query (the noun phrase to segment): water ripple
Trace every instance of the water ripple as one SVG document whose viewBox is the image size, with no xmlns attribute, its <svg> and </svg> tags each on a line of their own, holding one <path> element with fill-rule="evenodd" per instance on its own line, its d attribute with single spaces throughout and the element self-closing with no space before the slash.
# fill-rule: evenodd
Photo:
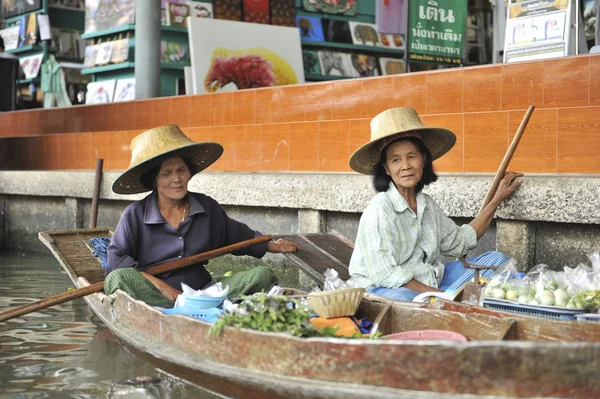
<svg viewBox="0 0 600 399">
<path fill-rule="evenodd" d="M 0 323 L 0 397 L 15 399 L 60 398 L 79 398 L 84 399 L 107 398 L 161 398 L 165 397 L 210 399 L 217 397 L 193 386 L 187 385 L 159 373 L 122 348 L 106 327 L 89 309 L 83 299 L 78 299 Z M 73 286 L 54 258 L 0 252 L 0 311 L 64 292 Z"/>
</svg>

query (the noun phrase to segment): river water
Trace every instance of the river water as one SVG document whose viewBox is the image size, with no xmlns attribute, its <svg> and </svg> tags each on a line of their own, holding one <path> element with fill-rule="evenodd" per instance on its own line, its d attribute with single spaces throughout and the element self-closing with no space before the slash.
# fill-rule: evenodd
<svg viewBox="0 0 600 399">
<path fill-rule="evenodd" d="M 28 399 L 47 398 L 76 398 L 80 399 L 107 398 L 193 398 L 206 399 L 219 397 L 197 387 L 182 382 L 157 371 L 137 358 L 120 345 L 106 327 L 89 309 L 82 298 L 0 323 L 0 398 Z M 54 257 L 27 255 L 11 252 L 0 252 L 0 311 L 49 296 L 65 292 L 73 285 Z"/>
</svg>

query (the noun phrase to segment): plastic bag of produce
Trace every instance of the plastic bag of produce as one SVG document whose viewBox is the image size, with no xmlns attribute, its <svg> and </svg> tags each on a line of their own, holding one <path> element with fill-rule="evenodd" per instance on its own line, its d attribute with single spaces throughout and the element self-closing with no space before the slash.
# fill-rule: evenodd
<svg viewBox="0 0 600 399">
<path fill-rule="evenodd" d="M 527 274 L 525 279 L 530 287 L 527 299 L 520 302 L 532 305 L 556 306 L 561 307 L 566 307 L 568 301 L 571 295 L 568 291 L 568 281 L 563 272 L 549 270 L 545 264 L 541 264 L 536 266 Z"/>
<path fill-rule="evenodd" d="M 523 289 L 523 282 L 516 267 L 516 261 L 511 258 L 504 266 L 500 267 L 491 275 L 488 283 L 483 293 L 483 296 L 492 299 L 503 299 L 512 301 L 516 301 L 518 297 L 518 293 Z"/>
</svg>

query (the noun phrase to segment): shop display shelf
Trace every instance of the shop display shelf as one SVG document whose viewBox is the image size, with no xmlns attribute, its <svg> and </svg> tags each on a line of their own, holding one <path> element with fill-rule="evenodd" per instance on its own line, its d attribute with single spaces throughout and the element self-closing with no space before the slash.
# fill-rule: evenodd
<svg viewBox="0 0 600 399">
<path fill-rule="evenodd" d="M 95 32 L 85 33 L 81 36 L 84 39 L 91 39 L 95 38 L 123 32 L 131 31 L 135 30 L 135 24 L 126 25 L 122 26 L 114 27 L 104 30 Z"/>
<path fill-rule="evenodd" d="M 324 81 L 335 80 L 352 79 L 352 77 L 343 76 L 331 75 L 306 74 L 305 75 L 305 80 L 308 81 Z"/>
<path fill-rule="evenodd" d="M 83 68 L 80 73 L 86 75 L 89 74 L 94 74 L 122 69 L 134 68 L 135 64 L 134 62 L 123 62 L 121 63 L 104 65 L 100 66 L 96 66 L 89 68 Z"/>
<path fill-rule="evenodd" d="M 20 80 L 18 80 L 18 83 L 19 85 L 28 84 L 32 82 L 36 83 L 40 83 L 41 79 L 40 77 L 35 77 L 37 78 L 31 78 Z"/>
<path fill-rule="evenodd" d="M 5 51 L 8 53 L 17 54 L 29 52 L 33 52 L 35 51 L 40 52 L 44 50 L 43 46 L 37 45 L 29 45 L 21 47 L 15 49 L 7 50 Z"/>
</svg>

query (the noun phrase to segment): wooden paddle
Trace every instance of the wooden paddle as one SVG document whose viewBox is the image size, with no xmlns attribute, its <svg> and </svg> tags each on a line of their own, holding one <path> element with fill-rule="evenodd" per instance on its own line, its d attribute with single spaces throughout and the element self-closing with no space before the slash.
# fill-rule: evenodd
<svg viewBox="0 0 600 399">
<path fill-rule="evenodd" d="M 523 134 L 528 123 L 535 108 L 533 105 L 530 105 L 515 135 L 511 144 L 508 149 L 491 185 L 478 213 L 479 215 L 492 199 L 501 181 L 505 174 Z"/>
<path fill-rule="evenodd" d="M 152 267 L 144 270 L 148 274 L 155 275 L 175 270 L 227 254 L 245 247 L 263 243 L 273 240 L 271 235 L 265 235 L 213 250 Z M 102 291 L 104 288 L 104 280 L 91 285 L 56 295 L 28 304 L 17 307 L 4 312 L 0 313 L 0 322 L 4 321 L 59 304 L 78 298 Z"/>
<path fill-rule="evenodd" d="M 478 216 L 490 202 L 495 194 L 500 182 L 505 174 L 528 123 L 536 106 L 530 105 L 501 163 L 478 213 Z M 479 281 L 475 279 L 474 283 L 468 282 L 456 291 L 455 299 L 463 297 L 469 297 L 473 295 L 479 298 L 481 291 L 481 286 Z M 463 264 L 467 264 L 465 255 L 460 259 Z M 477 270 L 474 276 L 478 276 Z M 472 265 L 476 267 L 478 265 Z"/>
</svg>

